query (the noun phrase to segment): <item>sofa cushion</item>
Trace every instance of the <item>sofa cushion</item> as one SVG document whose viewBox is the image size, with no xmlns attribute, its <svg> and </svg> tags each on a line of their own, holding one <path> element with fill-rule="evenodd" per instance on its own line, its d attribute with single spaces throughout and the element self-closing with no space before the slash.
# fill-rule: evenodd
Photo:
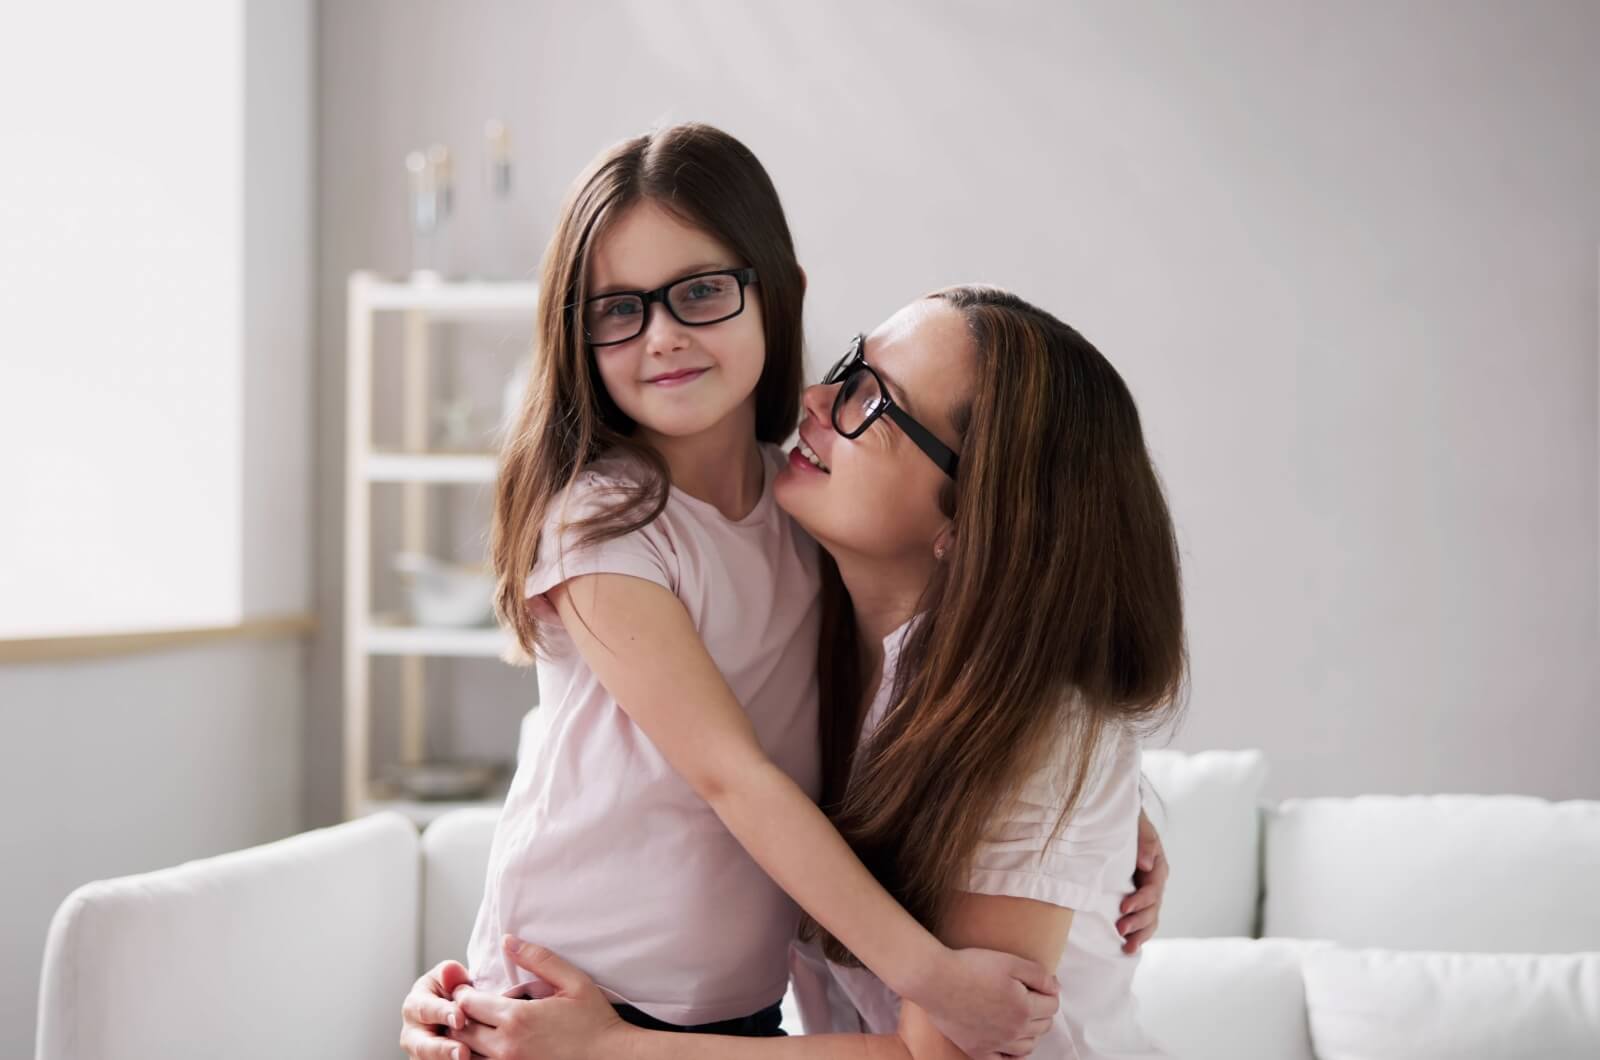
<svg viewBox="0 0 1600 1060">
<path fill-rule="evenodd" d="M 1415 950 L 1528 953 L 1600 950 L 1600 906 L 1593 901 L 1600 876 L 1600 802 L 1553 802 L 1522 796 L 1366 796 L 1289 800 L 1267 813 L 1263 935 L 1330 939 L 1347 946 Z"/>
<path fill-rule="evenodd" d="M 443 814 L 428 825 L 421 838 L 423 912 L 421 938 L 423 971 L 448 958 L 466 964 L 468 940 L 484 893 L 493 834 L 500 810 L 496 808 L 467 808 Z"/>
<path fill-rule="evenodd" d="M 1187 1060 L 1313 1060 L 1307 1026 L 1301 965 L 1307 950 L 1328 944 L 1239 938 L 1166 939 L 1157 937 L 1143 947 L 1134 986 L 1142 1027 L 1172 1055 Z"/>
<path fill-rule="evenodd" d="M 85 884 L 66 897 L 49 928 L 42 976 L 36 1060 L 138 1060 L 227 1056 L 231 1060 L 273 1060 L 294 1056 L 373 1057 L 375 1044 L 397 1041 L 401 1002 L 414 979 L 417 954 L 418 835 L 413 824 L 398 814 L 386 813 L 150 873 Z"/>
<path fill-rule="evenodd" d="M 1308 953 L 1303 964 L 1311 1037 L 1320 1060 L 1593 1060 L 1600 1055 L 1600 953 L 1565 955 L 1524 955 L 1402 952 L 1324 947 Z"/>
<path fill-rule="evenodd" d="M 1256 935 L 1259 900 L 1260 860 L 1260 809 L 1267 764 L 1261 751 L 1207 751 L 1191 754 L 1169 750 L 1145 750 L 1142 767 L 1156 797 L 1146 799 L 1145 808 L 1160 834 L 1173 870 L 1163 902 L 1159 938 Z"/>
</svg>

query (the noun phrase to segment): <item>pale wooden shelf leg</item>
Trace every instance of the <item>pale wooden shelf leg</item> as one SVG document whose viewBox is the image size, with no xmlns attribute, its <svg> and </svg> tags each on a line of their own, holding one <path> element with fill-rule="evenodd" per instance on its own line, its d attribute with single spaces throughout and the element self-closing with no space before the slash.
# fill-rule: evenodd
<svg viewBox="0 0 1600 1060">
<path fill-rule="evenodd" d="M 424 314 L 413 311 L 404 314 L 403 333 L 403 448 L 409 452 L 426 452 L 429 446 L 430 362 L 428 322 Z M 422 656 L 406 656 L 401 659 L 401 758 L 405 765 L 421 764 L 425 756 L 426 705 L 425 696 L 425 664 Z M 425 552 L 427 545 L 428 498 L 425 484 L 409 481 L 402 488 L 402 547 L 409 552 Z"/>
</svg>

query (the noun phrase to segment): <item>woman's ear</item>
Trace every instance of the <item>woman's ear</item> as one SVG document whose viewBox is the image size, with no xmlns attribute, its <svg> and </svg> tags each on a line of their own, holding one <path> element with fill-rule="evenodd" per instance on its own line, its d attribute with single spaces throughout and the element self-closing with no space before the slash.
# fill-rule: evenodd
<svg viewBox="0 0 1600 1060">
<path fill-rule="evenodd" d="M 936 560 L 943 561 L 954 546 L 954 533 L 953 524 L 947 523 L 934 540 L 933 550 Z"/>
</svg>

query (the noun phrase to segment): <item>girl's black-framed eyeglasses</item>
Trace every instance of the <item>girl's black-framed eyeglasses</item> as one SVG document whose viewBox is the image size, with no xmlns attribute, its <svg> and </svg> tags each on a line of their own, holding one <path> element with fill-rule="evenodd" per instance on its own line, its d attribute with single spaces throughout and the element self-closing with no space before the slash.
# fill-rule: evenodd
<svg viewBox="0 0 1600 1060">
<path fill-rule="evenodd" d="M 745 309 L 745 287 L 758 281 L 756 270 L 752 267 L 701 272 L 682 277 L 651 291 L 617 291 L 585 299 L 581 305 L 580 319 L 585 339 L 592 346 L 609 346 L 629 341 L 642 333 L 647 325 L 649 306 L 657 302 L 663 304 L 677 321 L 688 326 L 702 326 L 719 323 L 737 316 Z"/>
<path fill-rule="evenodd" d="M 851 341 L 849 349 L 829 370 L 822 381 L 826 385 L 840 384 L 831 409 L 832 426 L 841 436 L 852 439 L 858 437 L 884 413 L 938 466 L 950 477 L 955 478 L 959 456 L 892 400 L 881 377 L 863 358 L 865 335 L 857 334 Z"/>
</svg>

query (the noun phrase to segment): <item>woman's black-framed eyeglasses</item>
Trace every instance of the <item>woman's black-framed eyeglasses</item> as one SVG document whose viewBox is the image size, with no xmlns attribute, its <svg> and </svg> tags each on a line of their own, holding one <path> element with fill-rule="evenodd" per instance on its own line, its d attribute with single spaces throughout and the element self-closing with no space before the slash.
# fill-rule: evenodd
<svg viewBox="0 0 1600 1060">
<path fill-rule="evenodd" d="M 946 474 L 955 478 L 959 455 L 947 447 L 930 431 L 894 402 L 880 376 L 863 358 L 864 335 L 858 334 L 852 340 L 849 350 L 829 370 L 823 380 L 824 385 L 841 384 L 833 402 L 831 413 L 832 425 L 841 436 L 852 439 L 861 435 L 876 419 L 885 414 Z"/>
<path fill-rule="evenodd" d="M 674 318 L 684 325 L 701 326 L 722 322 L 739 315 L 745 307 L 745 287 L 758 281 L 754 267 L 703 272 L 682 277 L 652 291 L 619 291 L 583 300 L 580 316 L 585 339 L 592 346 L 607 346 L 629 341 L 643 332 L 647 323 L 649 306 L 656 302 L 665 305 Z"/>
</svg>

